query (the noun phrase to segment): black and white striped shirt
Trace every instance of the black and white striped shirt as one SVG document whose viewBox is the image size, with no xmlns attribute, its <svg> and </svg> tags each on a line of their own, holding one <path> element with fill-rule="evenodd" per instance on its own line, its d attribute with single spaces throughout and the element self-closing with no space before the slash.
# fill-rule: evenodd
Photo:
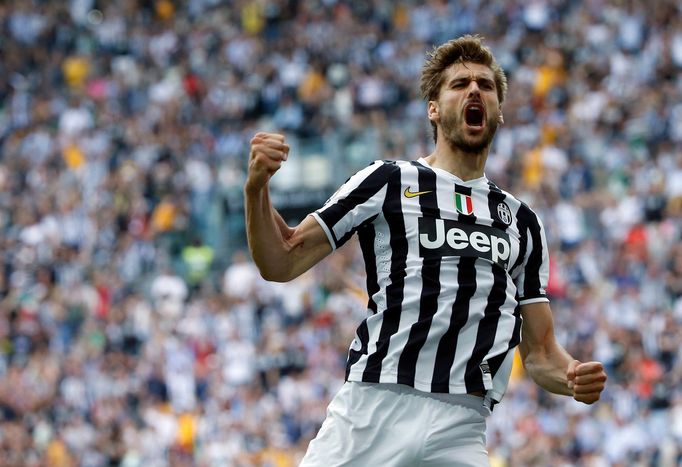
<svg viewBox="0 0 682 467">
<path fill-rule="evenodd" d="M 349 351 L 346 380 L 354 381 L 406 384 L 419 390 L 436 393 L 462 393 L 483 392 L 498 402 L 506 390 L 513 360 L 513 350 L 520 340 L 521 321 L 519 305 L 547 300 L 545 293 L 549 267 L 546 240 L 541 222 L 530 208 L 483 177 L 465 182 L 447 171 L 430 167 L 424 159 L 410 162 L 377 161 L 353 176 L 313 215 L 324 230 L 333 248 L 338 248 L 357 232 L 367 270 L 368 316 L 359 326 Z"/>
</svg>

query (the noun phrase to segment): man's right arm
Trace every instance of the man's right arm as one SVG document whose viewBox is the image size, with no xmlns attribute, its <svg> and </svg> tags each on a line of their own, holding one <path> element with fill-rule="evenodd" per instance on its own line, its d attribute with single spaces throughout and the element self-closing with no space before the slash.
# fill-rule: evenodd
<svg viewBox="0 0 682 467">
<path fill-rule="evenodd" d="M 332 248 L 327 237 L 322 228 L 312 216 L 308 216 L 295 228 L 289 227 L 271 204 L 268 185 L 270 179 L 288 157 L 289 148 L 281 134 L 257 133 L 251 141 L 248 173 L 244 191 L 245 197 L 246 231 L 250 251 L 255 263 L 266 280 L 285 282 L 297 277 L 317 263 L 331 252 Z"/>
</svg>

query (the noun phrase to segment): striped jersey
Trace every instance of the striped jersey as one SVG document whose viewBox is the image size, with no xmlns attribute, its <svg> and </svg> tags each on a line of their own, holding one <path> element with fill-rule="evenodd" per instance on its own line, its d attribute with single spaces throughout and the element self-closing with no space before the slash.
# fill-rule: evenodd
<svg viewBox="0 0 682 467">
<path fill-rule="evenodd" d="M 494 401 L 500 401 L 508 384 L 513 358 L 513 349 L 520 343 L 521 321 L 519 305 L 548 300 L 545 293 L 549 267 L 546 242 L 542 223 L 529 207 L 485 178 L 464 181 L 444 170 L 432 167 L 422 158 L 416 161 L 377 161 L 354 175 L 313 215 L 325 232 L 333 249 L 338 248 L 357 232 L 366 267 L 368 299 L 368 315 L 358 327 L 348 355 L 346 377 L 350 381 L 405 384 L 419 390 L 435 393 L 461 393 L 483 392 Z"/>
</svg>

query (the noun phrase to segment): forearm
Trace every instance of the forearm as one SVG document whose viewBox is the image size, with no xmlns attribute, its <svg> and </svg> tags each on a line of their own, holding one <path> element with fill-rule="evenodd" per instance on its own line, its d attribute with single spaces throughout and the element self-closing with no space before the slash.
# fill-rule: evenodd
<svg viewBox="0 0 682 467">
<path fill-rule="evenodd" d="M 523 360 L 525 369 L 531 378 L 541 387 L 551 393 L 570 396 L 574 394 L 569 386 L 567 375 L 567 369 L 572 361 L 574 360 L 562 346 L 554 342 L 546 347 L 538 347 L 528 352 Z"/>
<path fill-rule="evenodd" d="M 247 240 L 252 257 L 264 278 L 268 280 L 280 281 L 287 280 L 291 269 L 290 253 L 291 249 L 284 236 L 284 222 L 271 204 L 269 193 L 267 187 L 259 189 L 245 189 L 245 209 Z"/>
<path fill-rule="evenodd" d="M 576 400 L 588 404 L 592 404 L 598 400 L 606 382 L 607 376 L 600 362 L 588 362 L 582 363 L 572 357 L 556 340 L 553 328 L 553 320 L 551 310 L 547 302 L 537 302 L 520 306 L 523 319 L 522 340 L 519 347 L 524 366 L 531 377 L 537 384 L 547 391 L 557 394 L 571 396 Z"/>
</svg>

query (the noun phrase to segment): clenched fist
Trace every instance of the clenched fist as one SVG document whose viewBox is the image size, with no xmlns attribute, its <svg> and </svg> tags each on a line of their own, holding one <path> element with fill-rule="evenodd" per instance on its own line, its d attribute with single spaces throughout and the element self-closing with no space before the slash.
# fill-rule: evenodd
<svg viewBox="0 0 682 467">
<path fill-rule="evenodd" d="M 266 186 L 269 180 L 280 167 L 283 161 L 287 160 L 289 151 L 289 147 L 285 142 L 285 137 L 280 134 L 260 132 L 251 139 L 248 173 L 245 188 L 248 191 L 257 191 Z"/>
<path fill-rule="evenodd" d="M 587 404 L 591 404 L 599 400 L 601 393 L 604 389 L 607 376 L 601 362 L 590 362 L 582 363 L 574 359 L 569 365 L 567 371 L 568 387 L 572 390 L 574 399 Z"/>
</svg>

